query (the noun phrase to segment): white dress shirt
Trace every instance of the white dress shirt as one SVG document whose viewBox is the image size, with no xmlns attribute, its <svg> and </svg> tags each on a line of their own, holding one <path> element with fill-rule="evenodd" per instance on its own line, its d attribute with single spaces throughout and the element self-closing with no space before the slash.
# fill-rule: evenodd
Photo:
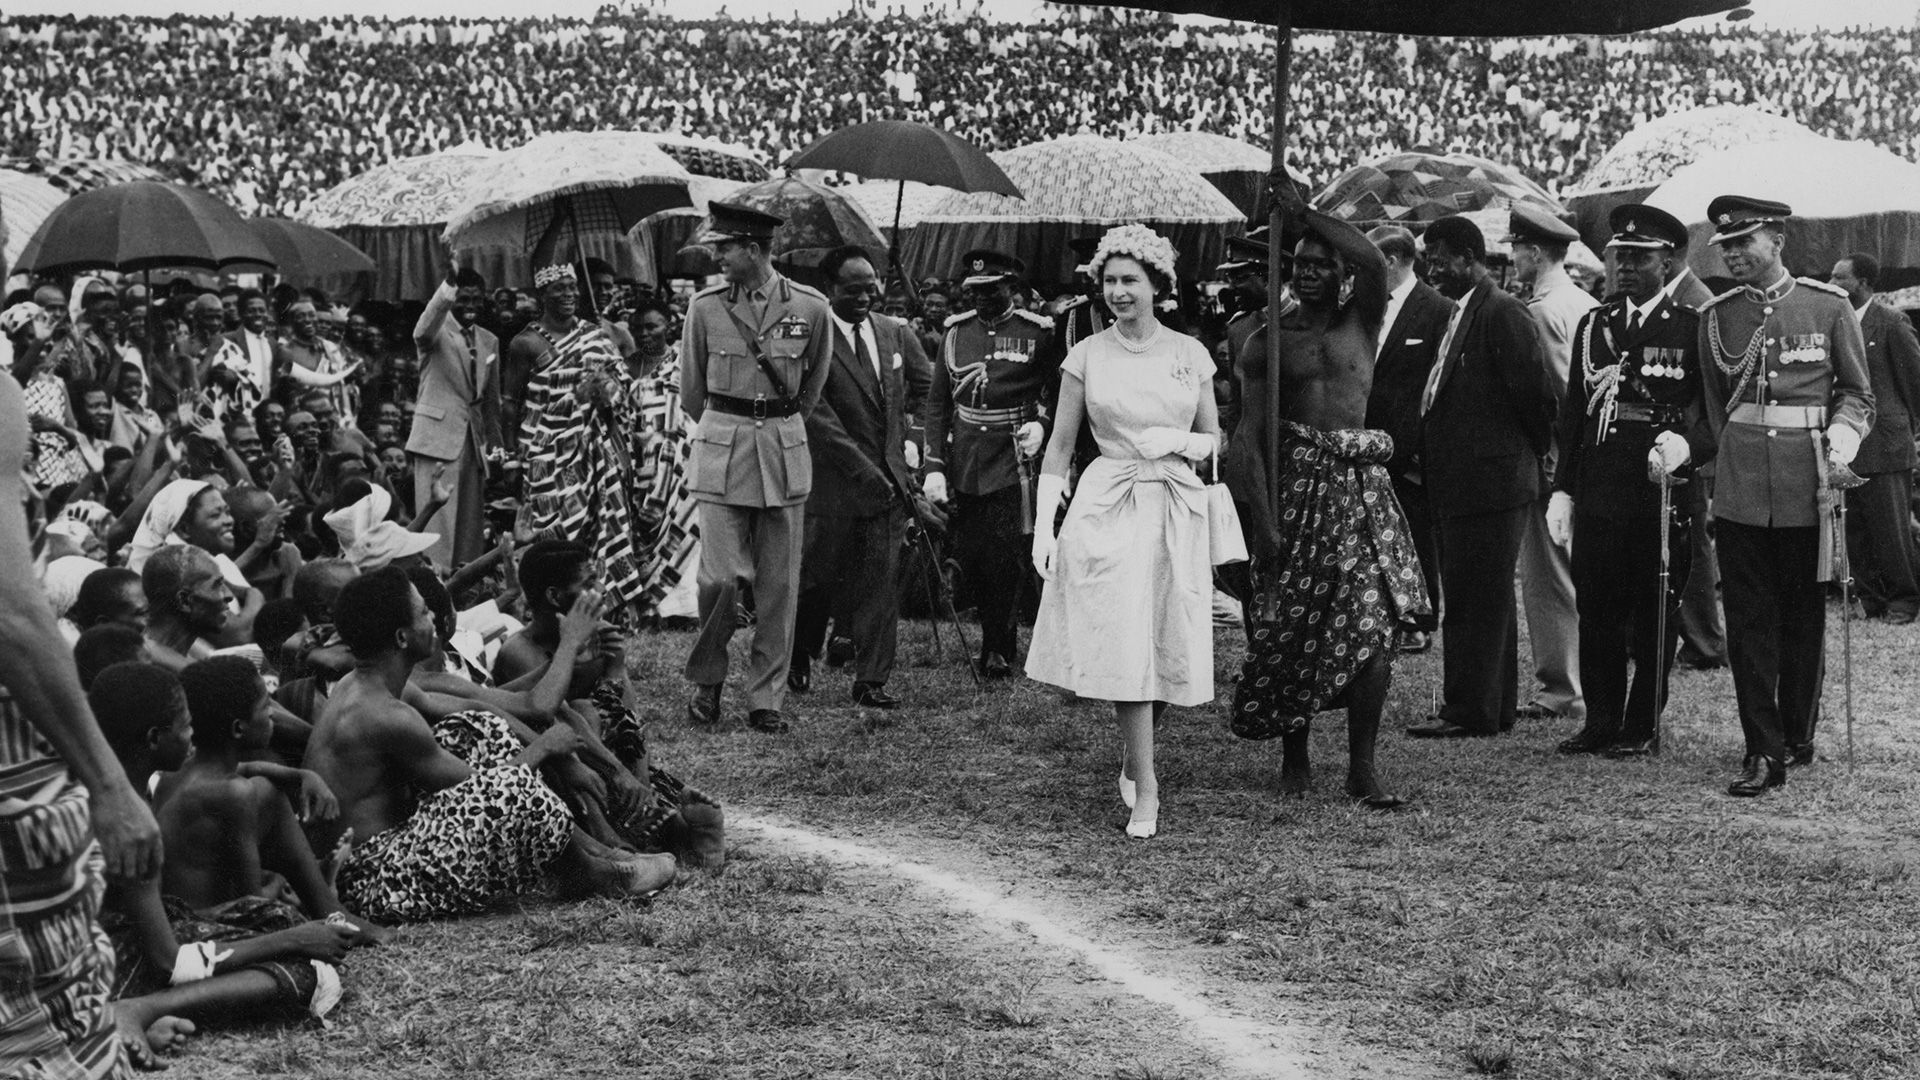
<svg viewBox="0 0 1920 1080">
<path fill-rule="evenodd" d="M 884 377 L 880 364 L 879 351 L 871 320 L 863 319 L 857 324 L 847 323 L 830 311 L 830 318 L 848 344 L 854 355 L 858 357 L 859 351 L 854 340 L 858 334 L 864 341 L 877 383 Z"/>
<path fill-rule="evenodd" d="M 1400 284 L 1389 292 L 1388 301 L 1382 321 L 1380 334 L 1376 349 L 1376 360 L 1381 354 L 1391 338 L 1394 326 L 1400 313 L 1416 282 L 1415 276 L 1409 273 Z"/>
</svg>

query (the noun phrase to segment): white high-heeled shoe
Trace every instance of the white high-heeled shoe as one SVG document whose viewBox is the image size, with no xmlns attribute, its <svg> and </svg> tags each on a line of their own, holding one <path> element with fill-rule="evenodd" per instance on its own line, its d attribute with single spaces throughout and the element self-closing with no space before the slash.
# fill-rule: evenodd
<svg viewBox="0 0 1920 1080">
<path fill-rule="evenodd" d="M 1157 833 L 1157 815 L 1158 807 L 1156 799 L 1152 806 L 1144 808 L 1136 805 L 1125 830 L 1129 837 L 1140 839 L 1153 838 Z"/>
<path fill-rule="evenodd" d="M 1131 810 L 1135 807 L 1137 796 L 1137 787 L 1135 781 L 1128 777 L 1123 772 L 1118 778 L 1118 787 L 1120 795 L 1126 807 Z"/>
</svg>

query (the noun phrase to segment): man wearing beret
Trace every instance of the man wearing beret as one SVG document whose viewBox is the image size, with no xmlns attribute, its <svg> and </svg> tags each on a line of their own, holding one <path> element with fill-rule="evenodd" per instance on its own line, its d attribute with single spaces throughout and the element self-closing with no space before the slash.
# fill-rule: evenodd
<svg viewBox="0 0 1920 1080">
<path fill-rule="evenodd" d="M 980 613 L 982 642 L 977 668 L 988 679 L 1011 676 L 1017 645 L 1016 619 L 1021 588 L 1026 579 L 1026 474 L 1038 471 L 1024 465 L 1046 444 L 1046 405 L 1057 391 L 1061 355 L 1053 346 L 1053 319 L 1013 306 L 1013 296 L 1026 268 L 1017 258 L 981 249 L 964 256 L 963 282 L 974 307 L 948 319 L 927 402 L 925 495 L 931 502 L 955 504 L 950 527 L 955 553 Z"/>
<path fill-rule="evenodd" d="M 1667 698 L 1667 680 L 1680 630 L 1677 605 L 1689 573 L 1691 507 L 1705 504 L 1696 468 L 1713 457 L 1713 433 L 1703 406 L 1697 312 L 1675 301 L 1666 287 L 1686 238 L 1685 225 L 1661 209 L 1626 204 L 1610 214 L 1612 254 L 1620 295 L 1581 318 L 1571 344 L 1572 369 L 1558 424 L 1559 456 L 1544 527 L 1557 547 L 1569 551 L 1579 617 L 1579 672 L 1587 710 L 1582 730 L 1559 744 L 1560 753 L 1636 756 L 1655 749 L 1658 711 Z M 1676 494 L 1667 531 L 1669 578 L 1662 594 L 1659 475 L 1672 476 Z M 1664 638 L 1658 632 L 1665 607 Z"/>
<path fill-rule="evenodd" d="M 1421 398 L 1421 462 L 1437 529 L 1442 587 L 1443 699 L 1439 714 L 1407 730 L 1415 738 L 1491 737 L 1513 727 L 1518 697 L 1517 649 L 1518 623 L 1513 584 L 1520 549 L 1543 489 L 1542 462 L 1551 445 L 1556 404 L 1539 333 L 1524 304 L 1494 283 L 1487 262 L 1484 236 L 1472 221 L 1453 215 L 1430 224 L 1424 238 L 1431 282 L 1457 304 Z"/>
<path fill-rule="evenodd" d="M 1715 298 L 1703 309 L 1700 342 L 1706 409 L 1718 446 L 1713 504 L 1732 672 L 1746 745 L 1743 773 L 1728 788 L 1729 795 L 1753 797 L 1784 783 L 1786 764 L 1811 764 L 1824 669 L 1825 587 L 1833 577 L 1835 491 L 1829 486 L 1830 469 L 1851 464 L 1875 415 L 1858 322 L 1842 289 L 1788 273 L 1781 264 L 1789 206 L 1730 194 L 1713 199 L 1708 208 L 1714 242 L 1738 287 Z"/>
<path fill-rule="evenodd" d="M 746 685 L 749 727 L 774 734 L 791 727 L 782 711 L 789 672 L 804 539 L 804 507 L 812 488 L 812 464 L 805 419 L 817 406 L 830 369 L 833 340 L 828 303 L 821 293 L 775 272 L 769 248 L 782 219 L 745 207 L 714 201 L 701 241 L 715 245 L 726 283 L 697 294 L 687 311 L 681 355 L 683 408 L 696 423 L 688 466 L 688 488 L 698 502 L 701 554 L 697 580 L 700 629 L 684 671 L 695 687 L 688 718 L 701 725 L 717 722 L 741 587 L 751 586 L 756 616 Z"/>
<path fill-rule="evenodd" d="M 1543 492 L 1535 513 L 1529 519 L 1519 561 L 1519 577 L 1536 682 L 1532 697 L 1517 710 L 1520 717 L 1536 720 L 1562 718 L 1585 720 L 1586 710 L 1579 674 L 1578 621 L 1569 553 L 1549 538 L 1544 524 L 1548 492 Z M 1555 402 L 1565 399 L 1575 328 L 1598 303 L 1569 276 L 1563 267 L 1570 245 L 1579 240 L 1578 232 L 1543 209 L 1524 205 L 1510 211 L 1509 240 L 1517 279 L 1528 288 L 1527 308 L 1539 332 Z M 1557 466 L 1557 448 L 1550 448 L 1544 463 L 1549 482 Z"/>
</svg>

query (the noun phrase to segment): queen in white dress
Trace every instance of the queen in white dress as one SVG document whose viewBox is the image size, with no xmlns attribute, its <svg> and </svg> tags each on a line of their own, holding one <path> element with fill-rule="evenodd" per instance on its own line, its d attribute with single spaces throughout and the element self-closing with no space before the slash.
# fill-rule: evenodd
<svg viewBox="0 0 1920 1080">
<path fill-rule="evenodd" d="M 1193 466 L 1217 452 L 1218 424 L 1212 386 L 1215 364 L 1201 342 L 1163 327 L 1155 316 L 1156 301 L 1172 292 L 1175 254 L 1168 241 L 1143 226 L 1127 224 L 1106 233 L 1089 266 L 1116 321 L 1110 328 L 1075 345 L 1065 360 L 1056 421 L 1038 485 L 1033 558 L 1045 584 L 1025 670 L 1029 678 L 1113 703 L 1124 744 L 1120 794 L 1132 810 L 1127 833 L 1140 839 L 1156 834 L 1159 796 L 1153 756 L 1153 722 L 1166 705 L 1199 706 L 1214 700 L 1210 562 L 1205 490 Z M 1089 424 L 1101 453 L 1080 476 L 1057 539 L 1049 527 L 1064 496 L 1069 463 L 1082 421 Z"/>
</svg>

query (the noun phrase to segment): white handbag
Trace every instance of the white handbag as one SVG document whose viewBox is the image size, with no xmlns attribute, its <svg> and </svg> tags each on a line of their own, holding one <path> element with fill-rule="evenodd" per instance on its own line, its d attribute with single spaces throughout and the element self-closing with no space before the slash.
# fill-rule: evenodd
<svg viewBox="0 0 1920 1080">
<path fill-rule="evenodd" d="M 1249 556 L 1237 511 L 1231 492 L 1219 479 L 1218 445 L 1211 457 L 1213 479 L 1205 486 L 1211 563 L 1217 565 L 1249 561 Z"/>
</svg>

